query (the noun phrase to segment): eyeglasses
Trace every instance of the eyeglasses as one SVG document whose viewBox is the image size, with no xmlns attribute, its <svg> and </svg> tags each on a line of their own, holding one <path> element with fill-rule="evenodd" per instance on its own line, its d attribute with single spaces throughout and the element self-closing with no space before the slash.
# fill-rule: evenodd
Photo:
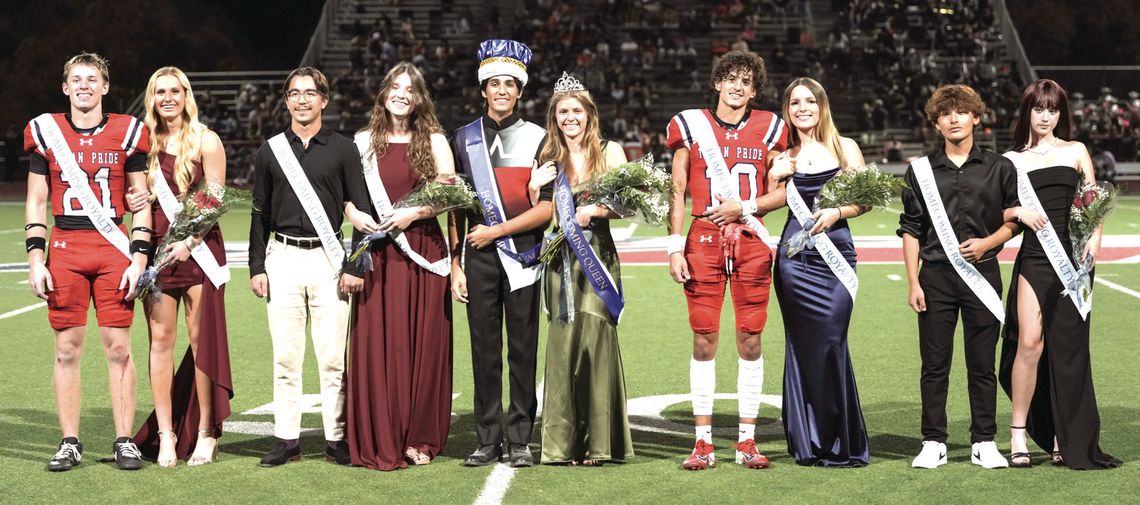
<svg viewBox="0 0 1140 505">
<path fill-rule="evenodd" d="M 286 91 L 286 96 L 289 101 L 295 102 L 299 102 L 302 96 L 308 101 L 315 101 L 318 96 L 322 96 L 317 90 L 307 90 L 303 91 L 295 89 Z"/>
</svg>

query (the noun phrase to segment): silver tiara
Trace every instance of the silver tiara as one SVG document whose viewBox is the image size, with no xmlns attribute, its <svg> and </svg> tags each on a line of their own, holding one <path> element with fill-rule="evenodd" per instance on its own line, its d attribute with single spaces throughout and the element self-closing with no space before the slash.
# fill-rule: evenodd
<svg viewBox="0 0 1140 505">
<path fill-rule="evenodd" d="M 560 79 L 557 80 L 554 86 L 554 94 L 571 91 L 585 91 L 585 89 L 581 82 L 566 72 L 564 71 Z"/>
</svg>

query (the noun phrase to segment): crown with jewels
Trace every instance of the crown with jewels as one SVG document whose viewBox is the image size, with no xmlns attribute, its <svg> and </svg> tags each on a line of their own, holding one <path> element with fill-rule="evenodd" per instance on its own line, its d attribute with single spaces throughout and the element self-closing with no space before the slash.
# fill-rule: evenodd
<svg viewBox="0 0 1140 505">
<path fill-rule="evenodd" d="M 571 91 L 585 91 L 585 89 L 581 82 L 566 72 L 564 71 L 561 77 L 556 82 L 554 86 L 554 93 L 556 94 Z"/>
</svg>

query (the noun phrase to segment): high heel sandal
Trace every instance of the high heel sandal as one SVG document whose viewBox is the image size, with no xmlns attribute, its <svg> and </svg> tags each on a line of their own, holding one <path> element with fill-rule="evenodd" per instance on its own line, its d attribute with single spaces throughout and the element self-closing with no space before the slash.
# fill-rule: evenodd
<svg viewBox="0 0 1140 505">
<path fill-rule="evenodd" d="M 413 447 L 408 447 L 405 452 L 405 458 L 411 463 L 418 466 L 423 465 L 431 464 L 431 458 L 426 454 Z"/>
<path fill-rule="evenodd" d="M 1010 467 L 1015 468 L 1030 468 L 1032 465 L 1032 461 L 1030 453 L 1026 452 L 1012 452 L 1012 442 L 1011 444 Z M 1011 425 L 1010 430 L 1025 430 L 1026 426 L 1015 426 Z"/>
<path fill-rule="evenodd" d="M 1051 452 L 1052 461 L 1052 465 L 1057 466 L 1066 466 L 1060 450 L 1055 450 Z"/>
<path fill-rule="evenodd" d="M 161 467 L 166 468 L 172 468 L 176 466 L 178 461 L 177 454 L 177 436 L 171 431 L 158 431 L 157 434 L 159 435 L 160 445 L 159 455 L 156 459 L 156 464 Z M 162 442 L 168 439 L 172 439 L 172 443 L 174 446 L 174 454 L 167 458 L 163 458 L 162 447 Z"/>
<path fill-rule="evenodd" d="M 203 438 L 214 438 L 214 445 L 209 457 L 204 457 L 196 453 L 198 447 L 187 461 L 187 466 L 198 466 L 213 463 L 217 460 L 218 450 L 218 443 L 213 429 L 198 429 L 198 445 L 200 445 Z"/>
</svg>

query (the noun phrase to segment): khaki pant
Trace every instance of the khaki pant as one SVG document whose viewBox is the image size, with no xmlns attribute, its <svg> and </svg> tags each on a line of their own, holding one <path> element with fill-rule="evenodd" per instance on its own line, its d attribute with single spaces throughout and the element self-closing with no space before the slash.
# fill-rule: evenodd
<svg viewBox="0 0 1140 505">
<path fill-rule="evenodd" d="M 268 243 L 265 264 L 269 285 L 268 318 L 274 353 L 274 390 L 275 436 L 282 439 L 299 439 L 302 413 L 302 367 L 305 354 L 306 326 L 311 325 L 312 340 L 319 370 L 323 423 L 326 441 L 343 440 L 345 435 L 345 355 L 350 308 L 348 302 L 339 295 L 336 269 L 331 265 L 323 248 L 303 249 L 272 240 Z"/>
</svg>

